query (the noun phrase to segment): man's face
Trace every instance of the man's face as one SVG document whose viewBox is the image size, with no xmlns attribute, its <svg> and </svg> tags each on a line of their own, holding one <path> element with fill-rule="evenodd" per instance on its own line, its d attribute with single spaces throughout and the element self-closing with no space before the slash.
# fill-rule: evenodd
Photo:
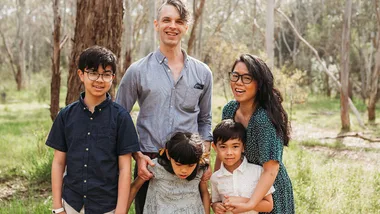
<svg viewBox="0 0 380 214">
<path fill-rule="evenodd" d="M 169 47 L 173 47 L 180 46 L 181 39 L 186 32 L 188 28 L 188 24 L 183 20 L 182 20 L 178 11 L 174 6 L 170 5 L 166 5 L 162 7 L 159 16 L 159 20 L 154 21 L 156 31 L 159 33 L 160 42 L 160 46 Z"/>
</svg>

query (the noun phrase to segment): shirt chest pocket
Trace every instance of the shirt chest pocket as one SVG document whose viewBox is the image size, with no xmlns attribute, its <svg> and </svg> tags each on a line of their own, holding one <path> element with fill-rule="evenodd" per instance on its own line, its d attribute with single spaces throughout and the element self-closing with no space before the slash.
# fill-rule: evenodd
<svg viewBox="0 0 380 214">
<path fill-rule="evenodd" d="M 116 145 L 116 128 L 112 128 L 108 126 L 103 126 L 99 128 L 96 143 L 97 141 L 96 146 L 99 148 L 110 150 L 111 148 L 114 149 Z"/>
<path fill-rule="evenodd" d="M 183 101 L 181 104 L 181 108 L 186 111 L 191 112 L 197 111 L 199 108 L 199 100 L 203 90 L 199 89 L 192 88 L 188 88 L 185 93 L 185 96 L 183 97 Z"/>
</svg>

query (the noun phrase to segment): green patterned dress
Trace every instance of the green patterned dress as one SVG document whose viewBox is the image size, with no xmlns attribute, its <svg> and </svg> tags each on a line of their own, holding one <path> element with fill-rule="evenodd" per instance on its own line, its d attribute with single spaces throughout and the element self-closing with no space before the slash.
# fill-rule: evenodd
<svg viewBox="0 0 380 214">
<path fill-rule="evenodd" d="M 292 185 L 282 160 L 283 152 L 283 143 L 281 138 L 279 138 L 273 125 L 268 117 L 267 112 L 260 106 L 253 114 L 250 119 L 247 129 L 247 139 L 245 151 L 245 156 L 250 163 L 257 164 L 263 166 L 264 163 L 270 160 L 275 160 L 279 162 L 280 166 L 279 171 L 274 183 L 275 192 L 273 193 L 274 207 L 271 213 L 276 214 L 290 214 L 295 213 Z M 223 109 L 222 119 L 233 119 L 234 121 L 235 114 L 239 106 L 238 101 L 230 101 Z"/>
</svg>

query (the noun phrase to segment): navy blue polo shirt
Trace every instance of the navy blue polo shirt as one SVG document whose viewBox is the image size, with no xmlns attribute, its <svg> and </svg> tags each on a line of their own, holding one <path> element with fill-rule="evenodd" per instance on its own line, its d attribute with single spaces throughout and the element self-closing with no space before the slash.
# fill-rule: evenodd
<svg viewBox="0 0 380 214">
<path fill-rule="evenodd" d="M 79 212 L 84 205 L 86 214 L 103 213 L 111 211 L 116 208 L 118 192 L 118 156 L 134 152 L 139 151 L 138 137 L 133 122 L 129 113 L 121 106 L 113 102 L 108 93 L 106 100 L 99 105 L 95 107 L 94 113 L 90 112 L 84 102 L 85 93 L 82 93 L 79 100 L 67 106 L 60 111 L 51 128 L 46 144 L 55 149 L 66 153 L 66 174 L 63 181 L 63 199 L 72 207 Z"/>
</svg>

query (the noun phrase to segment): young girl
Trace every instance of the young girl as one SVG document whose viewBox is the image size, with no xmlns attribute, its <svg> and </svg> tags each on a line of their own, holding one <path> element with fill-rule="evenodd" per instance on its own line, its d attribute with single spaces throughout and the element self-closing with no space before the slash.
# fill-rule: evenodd
<svg viewBox="0 0 380 214">
<path fill-rule="evenodd" d="M 159 214 L 180 213 L 195 213 L 200 214 L 204 213 L 209 214 L 210 210 L 210 197 L 207 188 L 207 183 L 202 181 L 201 178 L 208 165 L 204 160 L 203 155 L 203 144 L 199 134 L 177 132 L 166 144 L 164 149 L 160 150 L 159 158 L 151 160 L 155 163 L 155 167 L 147 167 L 153 173 L 154 177 L 150 180 L 143 213 L 155 213 Z M 130 196 L 128 203 L 128 209 L 139 189 L 145 181 L 139 177 L 131 184 Z"/>
</svg>

